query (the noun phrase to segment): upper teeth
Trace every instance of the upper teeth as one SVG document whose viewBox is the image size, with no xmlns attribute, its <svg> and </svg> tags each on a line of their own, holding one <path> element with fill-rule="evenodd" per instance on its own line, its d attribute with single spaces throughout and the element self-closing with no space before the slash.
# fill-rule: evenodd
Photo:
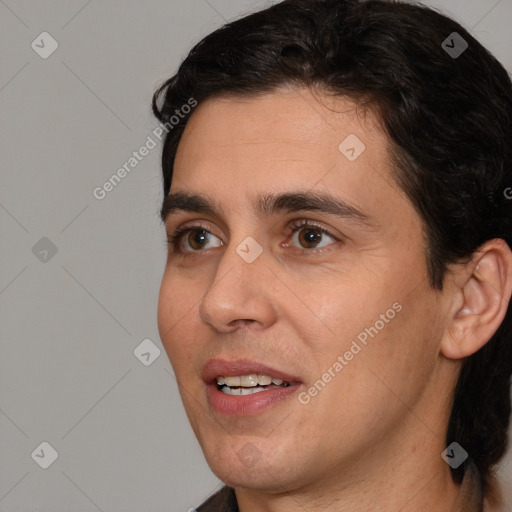
<svg viewBox="0 0 512 512">
<path fill-rule="evenodd" d="M 272 383 L 276 385 L 281 385 L 284 381 L 280 379 L 274 378 L 267 375 L 257 374 L 248 374 L 250 375 L 236 376 L 221 376 L 217 377 L 217 385 L 226 385 L 232 387 L 240 386 L 245 387 L 254 387 L 260 385 L 269 385 Z"/>
</svg>

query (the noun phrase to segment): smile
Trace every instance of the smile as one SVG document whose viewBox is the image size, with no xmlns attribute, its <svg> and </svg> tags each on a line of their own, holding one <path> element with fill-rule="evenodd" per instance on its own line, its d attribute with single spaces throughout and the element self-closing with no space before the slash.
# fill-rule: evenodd
<svg viewBox="0 0 512 512">
<path fill-rule="evenodd" d="M 235 376 L 221 376 L 217 377 L 217 385 L 219 390 L 225 394 L 234 396 L 239 395 L 248 395 L 266 391 L 277 388 L 286 387 L 290 385 L 289 383 L 280 379 L 261 374 L 247 374 L 249 375 Z"/>
<path fill-rule="evenodd" d="M 245 360 L 229 361 L 216 359 L 209 361 L 205 366 L 203 373 L 203 379 L 207 388 L 207 397 L 209 405 L 214 412 L 224 415 L 244 416 L 260 413 L 296 393 L 303 384 L 297 377 L 286 374 L 279 370 L 257 362 Z"/>
</svg>

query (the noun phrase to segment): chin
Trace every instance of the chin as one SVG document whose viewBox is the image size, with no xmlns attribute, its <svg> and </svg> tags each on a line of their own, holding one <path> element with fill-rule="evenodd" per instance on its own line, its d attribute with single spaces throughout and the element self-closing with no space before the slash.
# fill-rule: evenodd
<svg viewBox="0 0 512 512">
<path fill-rule="evenodd" d="M 288 481 L 284 475 L 279 478 L 262 468 L 256 469 L 249 469 L 242 467 L 235 470 L 232 468 L 224 468 L 220 471 L 216 471 L 212 470 L 217 477 L 228 486 L 238 489 L 245 489 L 274 494 L 287 492 L 293 490 L 294 486 Z"/>
<path fill-rule="evenodd" d="M 298 465 L 296 461 L 291 461 L 290 457 L 274 446 L 261 447 L 261 438 L 256 438 L 253 442 L 248 439 L 233 444 L 215 443 L 215 447 L 212 451 L 203 450 L 208 464 L 213 473 L 223 482 L 230 487 L 244 489 L 250 489 L 272 493 L 278 493 L 293 490 L 296 486 L 298 477 L 297 472 Z"/>
</svg>

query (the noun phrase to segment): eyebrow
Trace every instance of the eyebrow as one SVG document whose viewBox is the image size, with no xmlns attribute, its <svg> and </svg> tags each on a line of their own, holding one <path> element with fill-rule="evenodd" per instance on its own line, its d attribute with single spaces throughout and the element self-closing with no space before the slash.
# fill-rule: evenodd
<svg viewBox="0 0 512 512">
<path fill-rule="evenodd" d="M 279 212 L 290 212 L 315 211 L 355 221 L 373 229 L 377 227 L 376 222 L 358 208 L 339 198 L 328 194 L 321 194 L 309 192 L 290 192 L 288 193 L 270 193 L 259 196 L 253 200 L 251 206 L 256 213 L 267 215 Z M 167 194 L 160 212 L 162 221 L 165 222 L 169 216 L 179 211 L 208 214 L 214 216 L 218 216 L 223 213 L 222 208 L 217 208 L 212 200 L 207 196 L 182 192 Z"/>
</svg>

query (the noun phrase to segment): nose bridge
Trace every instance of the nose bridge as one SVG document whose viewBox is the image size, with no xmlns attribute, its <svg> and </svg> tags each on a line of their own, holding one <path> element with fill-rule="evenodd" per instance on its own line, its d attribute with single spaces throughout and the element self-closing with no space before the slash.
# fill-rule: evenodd
<svg viewBox="0 0 512 512">
<path fill-rule="evenodd" d="M 271 298 L 269 294 L 269 287 L 265 286 L 270 272 L 266 267 L 263 247 L 253 237 L 247 237 L 237 244 L 230 244 L 225 250 L 219 261 L 214 278 L 202 299 L 200 306 L 200 314 L 203 320 L 219 330 L 227 328 L 238 320 L 250 320 L 265 323 L 271 322 L 272 310 Z"/>
</svg>

